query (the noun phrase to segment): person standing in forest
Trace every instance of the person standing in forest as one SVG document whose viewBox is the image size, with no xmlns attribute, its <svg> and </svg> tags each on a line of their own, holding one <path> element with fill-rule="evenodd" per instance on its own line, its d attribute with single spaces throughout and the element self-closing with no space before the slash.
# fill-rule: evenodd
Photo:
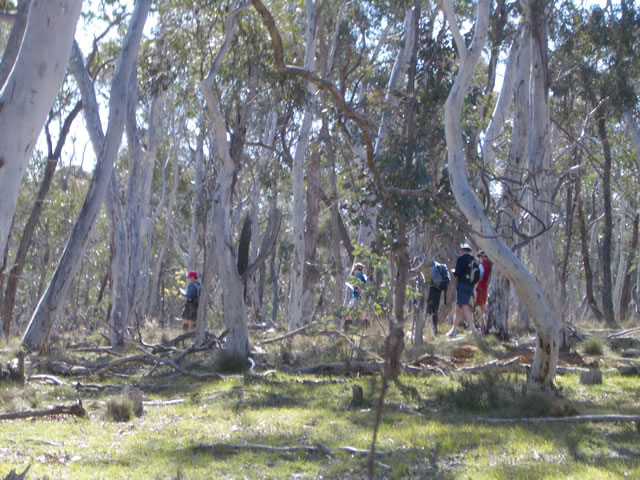
<svg viewBox="0 0 640 480">
<path fill-rule="evenodd" d="M 196 271 L 190 271 L 187 276 L 187 286 L 186 290 L 181 290 L 181 294 L 186 298 L 184 307 L 182 313 L 182 324 L 183 330 L 188 330 L 194 328 L 197 317 L 197 315 L 201 285 L 198 279 L 198 275 Z"/>
<path fill-rule="evenodd" d="M 433 260 L 430 278 L 430 282 L 427 300 L 427 315 L 432 315 L 433 335 L 438 336 L 438 312 L 440 301 L 441 293 L 444 292 L 444 300 L 446 305 L 446 295 L 450 280 L 449 272 L 446 265 L 438 263 L 437 261 Z"/>
<path fill-rule="evenodd" d="M 488 293 L 488 288 L 492 270 L 492 263 L 484 251 L 478 252 L 478 257 L 480 261 L 482 275 L 480 280 L 477 285 L 476 289 L 475 306 L 480 308 L 479 317 L 479 324 L 480 328 L 483 333 L 488 333 L 488 326 L 485 320 L 484 316 Z"/>
<path fill-rule="evenodd" d="M 364 273 L 364 267 L 362 263 L 356 263 L 350 275 L 355 278 L 351 281 L 354 283 L 347 283 L 348 288 L 350 288 L 352 292 L 351 298 L 349 304 L 349 313 L 345 325 L 346 327 L 352 323 L 352 316 L 354 313 L 359 316 L 360 321 L 363 321 L 365 316 L 360 306 L 362 296 L 361 287 L 368 281 Z"/>
<path fill-rule="evenodd" d="M 457 260 L 454 275 L 457 279 L 456 288 L 456 308 L 453 326 L 446 335 L 453 338 L 457 333 L 457 328 L 460 322 L 460 317 L 464 315 L 465 321 L 473 334 L 477 334 L 478 332 L 474 324 L 472 311 L 470 307 L 474 292 L 474 285 L 478 282 L 480 274 L 479 267 L 475 259 L 471 254 L 472 248 L 468 243 L 463 243 L 460 247 L 460 254 Z"/>
</svg>

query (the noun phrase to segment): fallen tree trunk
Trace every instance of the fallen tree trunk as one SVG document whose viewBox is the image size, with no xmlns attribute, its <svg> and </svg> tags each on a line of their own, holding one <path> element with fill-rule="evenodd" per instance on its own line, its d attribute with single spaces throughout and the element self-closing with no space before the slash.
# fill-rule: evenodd
<svg viewBox="0 0 640 480">
<path fill-rule="evenodd" d="M 602 423 L 625 422 L 640 422 L 640 415 L 582 415 L 580 416 L 558 417 L 537 417 L 504 419 L 498 418 L 494 418 L 476 417 L 475 420 L 479 422 L 493 424 L 531 423 Z"/>
<path fill-rule="evenodd" d="M 0 420 L 9 420 L 56 415 L 71 415 L 81 417 L 86 417 L 87 413 L 80 401 L 72 406 L 57 406 L 50 409 L 42 410 L 35 410 L 9 413 L 0 415 Z"/>
<path fill-rule="evenodd" d="M 283 447 L 278 447 L 260 444 L 198 444 L 190 448 L 196 450 L 223 451 L 234 450 L 254 450 L 281 453 L 285 453 L 302 451 L 309 453 L 316 453 L 333 455 L 335 451 L 343 451 L 352 454 L 370 455 L 370 451 L 349 446 L 339 447 L 334 449 L 322 444 L 317 444 L 316 446 L 298 445 Z M 393 452 L 389 451 L 376 451 L 375 454 L 381 456 L 391 456 Z"/>
</svg>

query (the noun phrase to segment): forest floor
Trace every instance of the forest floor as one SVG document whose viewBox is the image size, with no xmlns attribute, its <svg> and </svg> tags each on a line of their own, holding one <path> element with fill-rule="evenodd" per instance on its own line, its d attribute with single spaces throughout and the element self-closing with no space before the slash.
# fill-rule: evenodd
<svg viewBox="0 0 640 480">
<path fill-rule="evenodd" d="M 165 330 L 153 340 L 170 346 L 164 349 L 153 348 L 150 341 L 130 345 L 120 354 L 98 346 L 99 338 L 79 340 L 61 335 L 46 356 L 27 355 L 25 384 L 0 379 L 0 478 L 28 469 L 25 479 L 369 479 L 368 463 L 382 382 L 379 372 L 385 336 L 378 329 L 371 327 L 346 334 L 318 329 L 274 342 L 267 341 L 283 333 L 252 330 L 255 366 L 239 374 L 221 371 L 218 348 L 182 355 L 191 342 L 169 342 L 182 332 Z M 385 398 L 377 439 L 373 478 L 380 479 L 609 479 L 640 478 L 640 424 L 628 416 L 639 415 L 640 385 L 638 375 L 622 375 L 617 368 L 640 364 L 621 355 L 640 344 L 634 333 L 611 339 L 609 331 L 591 335 L 561 355 L 555 391 L 541 390 L 526 382 L 526 369 L 533 356 L 533 337 L 520 337 L 505 344 L 492 337 L 427 338 L 420 348 L 408 344 L 403 355 L 404 367 L 399 383 L 391 383 Z M 587 385 L 580 383 L 580 372 L 595 369 L 603 372 L 602 384 Z M 0 359 L 3 369 L 18 354 L 16 344 L 0 349 Z M 498 419 L 513 423 L 490 423 Z"/>
</svg>

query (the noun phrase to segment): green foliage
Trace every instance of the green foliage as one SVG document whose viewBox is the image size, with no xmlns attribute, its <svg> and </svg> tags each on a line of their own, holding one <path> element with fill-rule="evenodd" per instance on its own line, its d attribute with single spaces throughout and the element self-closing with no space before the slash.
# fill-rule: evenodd
<svg viewBox="0 0 640 480">
<path fill-rule="evenodd" d="M 584 352 L 590 355 L 597 355 L 599 356 L 603 354 L 604 349 L 603 342 L 602 338 L 596 337 L 591 337 L 584 343 Z"/>
<path fill-rule="evenodd" d="M 542 416 L 559 416 L 576 415 L 577 408 L 555 391 L 543 390 L 518 376 L 505 377 L 494 371 L 486 370 L 476 377 L 466 376 L 460 377 L 458 387 L 453 390 L 439 392 L 441 401 L 451 404 L 457 408 L 474 412 L 487 411 L 501 412 L 502 415 L 535 417 Z"/>
<path fill-rule="evenodd" d="M 117 396 L 107 400 L 106 413 L 109 419 L 118 422 L 128 422 L 134 415 L 134 405 L 132 400 L 125 396 Z"/>
</svg>

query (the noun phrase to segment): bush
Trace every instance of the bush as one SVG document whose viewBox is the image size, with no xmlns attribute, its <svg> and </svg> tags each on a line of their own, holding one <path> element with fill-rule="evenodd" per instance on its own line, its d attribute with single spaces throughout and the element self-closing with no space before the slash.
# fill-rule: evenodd
<svg viewBox="0 0 640 480">
<path fill-rule="evenodd" d="M 456 408 L 475 412 L 500 410 L 501 415 L 516 417 L 567 416 L 577 414 L 577 408 L 556 391 L 545 389 L 530 383 L 516 375 L 502 376 L 496 372 L 488 370 L 475 377 L 467 376 L 460 378 L 458 387 L 453 390 L 444 390 L 436 393 L 441 402 L 450 403 Z"/>
<path fill-rule="evenodd" d="M 584 353 L 591 355 L 598 355 L 598 356 L 603 354 L 603 342 L 601 338 L 597 337 L 591 337 L 585 342 L 584 349 Z"/>
<path fill-rule="evenodd" d="M 107 416 L 114 421 L 121 422 L 126 422 L 130 420 L 134 413 L 134 405 L 132 400 L 124 396 L 118 396 L 110 399 L 107 403 Z"/>
</svg>

